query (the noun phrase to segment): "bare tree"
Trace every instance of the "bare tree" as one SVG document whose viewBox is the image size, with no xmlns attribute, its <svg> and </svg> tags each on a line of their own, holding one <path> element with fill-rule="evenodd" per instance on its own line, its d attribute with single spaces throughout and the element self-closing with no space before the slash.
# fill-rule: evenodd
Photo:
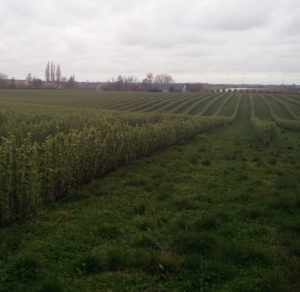
<svg viewBox="0 0 300 292">
<path fill-rule="evenodd" d="M 31 73 L 28 73 L 25 79 L 26 80 L 28 84 L 28 85 L 26 86 L 30 88 L 32 84 L 32 80 L 33 80 Z"/>
<path fill-rule="evenodd" d="M 67 82 L 66 81 L 64 87 L 66 88 L 70 88 L 70 89 L 78 87 L 77 86 L 75 79 L 75 75 L 71 75 Z"/>
<path fill-rule="evenodd" d="M 50 80 L 51 82 L 55 82 L 55 65 L 53 61 L 51 61 L 50 70 Z"/>
<path fill-rule="evenodd" d="M 26 81 L 29 83 L 33 82 L 32 81 L 32 77 L 31 73 L 28 73 L 26 77 Z"/>
<path fill-rule="evenodd" d="M 153 74 L 151 73 L 147 73 L 146 76 L 145 80 L 144 78 L 142 82 L 148 84 L 152 84 L 153 80 Z"/>
<path fill-rule="evenodd" d="M 128 77 L 123 77 L 127 82 L 129 84 L 133 84 L 138 82 L 138 78 L 135 76 L 126 76 Z"/>
<path fill-rule="evenodd" d="M 49 60 L 46 66 L 45 73 L 45 78 L 46 82 L 49 82 L 50 80 L 50 67 Z"/>
<path fill-rule="evenodd" d="M 56 81 L 58 85 L 61 81 L 62 78 L 60 66 L 58 63 L 56 70 Z"/>
<path fill-rule="evenodd" d="M 7 88 L 8 84 L 7 80 L 7 76 L 4 74 L 0 73 L 0 88 Z"/>
<path fill-rule="evenodd" d="M 146 78 L 142 80 L 142 84 L 141 88 L 143 88 L 143 90 L 149 90 L 147 91 L 151 90 L 153 81 L 153 74 L 151 73 L 147 73 L 146 76 Z"/>
<path fill-rule="evenodd" d="M 174 81 L 170 74 L 163 73 L 161 74 L 156 75 L 154 79 L 154 83 L 160 87 L 161 87 L 162 90 L 167 90 L 169 86 L 169 84 L 174 83 Z"/>
</svg>

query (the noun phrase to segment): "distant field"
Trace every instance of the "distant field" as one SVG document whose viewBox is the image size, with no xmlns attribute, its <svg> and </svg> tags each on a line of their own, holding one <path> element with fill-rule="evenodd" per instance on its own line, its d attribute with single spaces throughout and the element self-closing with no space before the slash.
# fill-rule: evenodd
<svg viewBox="0 0 300 292">
<path fill-rule="evenodd" d="M 205 93 L 163 93 L 33 90 L 0 90 L 0 291 L 271 291 L 297 291 L 299 287 L 300 167 L 300 95 L 291 94 Z"/>
</svg>

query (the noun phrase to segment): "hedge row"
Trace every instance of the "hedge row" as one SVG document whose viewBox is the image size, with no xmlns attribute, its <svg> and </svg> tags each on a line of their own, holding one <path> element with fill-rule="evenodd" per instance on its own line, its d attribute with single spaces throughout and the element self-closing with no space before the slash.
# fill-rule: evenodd
<svg viewBox="0 0 300 292">
<path fill-rule="evenodd" d="M 273 122 L 263 121 L 256 117 L 255 112 L 253 97 L 254 96 L 249 95 L 250 103 L 250 118 L 253 128 L 265 147 L 271 147 L 274 143 L 277 135 L 277 131 L 276 126 Z"/>
</svg>

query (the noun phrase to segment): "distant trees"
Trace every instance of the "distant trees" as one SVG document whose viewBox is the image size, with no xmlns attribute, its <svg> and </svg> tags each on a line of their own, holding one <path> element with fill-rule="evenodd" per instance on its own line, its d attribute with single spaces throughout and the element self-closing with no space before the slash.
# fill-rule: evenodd
<svg viewBox="0 0 300 292">
<path fill-rule="evenodd" d="M 36 89 L 38 89 L 42 87 L 43 82 L 42 80 L 37 78 L 33 78 L 32 83 L 32 87 Z"/>
<path fill-rule="evenodd" d="M 3 88 L 7 88 L 8 84 L 7 77 L 5 74 L 1 73 L 0 74 L 0 89 Z"/>
<path fill-rule="evenodd" d="M 106 84 L 101 87 L 101 89 L 106 90 L 127 90 L 131 90 L 135 91 L 138 90 L 139 86 L 138 82 L 138 78 L 134 76 L 123 76 L 119 75 L 116 80 L 113 77 L 112 80 L 107 82 Z"/>
<path fill-rule="evenodd" d="M 63 83 L 63 87 L 69 89 L 73 89 L 77 88 L 77 84 L 75 80 L 75 75 L 71 75 L 69 79 L 65 82 Z"/>
<path fill-rule="evenodd" d="M 155 84 L 169 85 L 170 83 L 174 83 L 174 81 L 171 75 L 163 73 L 161 74 L 159 74 L 155 76 L 154 81 Z"/>
<path fill-rule="evenodd" d="M 10 89 L 15 89 L 16 87 L 15 77 L 14 79 L 13 77 L 10 81 L 10 83 L 8 87 Z"/>
<path fill-rule="evenodd" d="M 147 84 L 152 84 L 153 80 L 153 74 L 152 73 L 148 73 L 147 72 L 146 77 L 147 78 L 143 79 L 142 83 Z"/>
<path fill-rule="evenodd" d="M 155 87 L 154 88 L 154 89 L 158 89 L 162 91 L 168 91 L 171 83 L 174 83 L 174 81 L 171 75 L 164 73 L 160 74 L 158 74 L 154 77 L 154 81 L 153 82 Z"/>
<path fill-rule="evenodd" d="M 50 80 L 50 67 L 49 60 L 46 66 L 45 73 L 45 78 L 46 82 L 49 82 Z"/>
<path fill-rule="evenodd" d="M 175 82 L 171 75 L 164 73 L 156 75 L 153 82 L 155 86 L 155 88 L 158 88 L 162 90 L 163 91 L 168 91 L 170 86 L 170 84 Z"/>
<path fill-rule="evenodd" d="M 142 80 L 142 85 L 143 89 L 148 91 L 151 90 L 153 81 L 153 74 L 151 73 L 147 73 L 146 76 L 146 78 Z"/>
<path fill-rule="evenodd" d="M 28 73 L 26 77 L 26 80 L 28 84 L 28 88 L 29 87 L 32 85 L 32 81 L 33 79 L 31 73 Z"/>
<path fill-rule="evenodd" d="M 159 74 L 154 77 L 153 73 L 147 73 L 145 78 L 140 83 L 137 77 L 133 76 L 123 76 L 119 75 L 116 79 L 113 77 L 111 81 L 108 81 L 100 87 L 103 90 L 116 90 L 151 91 L 155 91 L 159 92 L 164 91 L 169 91 L 174 80 L 171 75 L 163 73 L 164 74 Z"/>
<path fill-rule="evenodd" d="M 62 79 L 62 75 L 60 65 L 61 64 L 55 65 L 56 64 L 52 61 L 48 61 L 46 65 L 45 72 L 45 78 L 46 82 L 55 82 L 59 85 L 61 83 Z"/>
<path fill-rule="evenodd" d="M 60 65 L 58 63 L 56 70 L 56 81 L 59 86 L 60 83 L 62 78 L 61 73 Z M 75 80 L 75 77 L 74 78 Z"/>
<path fill-rule="evenodd" d="M 55 82 L 55 66 L 54 62 L 51 61 L 50 68 L 50 80 L 51 82 Z"/>
</svg>

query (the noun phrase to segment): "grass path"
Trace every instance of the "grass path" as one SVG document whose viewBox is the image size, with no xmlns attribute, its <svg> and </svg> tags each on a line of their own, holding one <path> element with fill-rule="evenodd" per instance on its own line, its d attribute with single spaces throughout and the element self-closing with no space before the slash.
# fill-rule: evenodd
<svg viewBox="0 0 300 292">
<path fill-rule="evenodd" d="M 45 208 L 33 219 L 19 225 L 10 226 L 0 231 L 0 291 L 295 291 L 299 290 L 300 222 L 300 186 L 298 180 L 300 176 L 300 134 L 283 131 L 275 149 L 262 149 L 251 127 L 249 120 L 249 100 L 243 96 L 237 121 L 233 125 L 199 136 L 195 139 L 134 163 L 89 184 Z"/>
</svg>

